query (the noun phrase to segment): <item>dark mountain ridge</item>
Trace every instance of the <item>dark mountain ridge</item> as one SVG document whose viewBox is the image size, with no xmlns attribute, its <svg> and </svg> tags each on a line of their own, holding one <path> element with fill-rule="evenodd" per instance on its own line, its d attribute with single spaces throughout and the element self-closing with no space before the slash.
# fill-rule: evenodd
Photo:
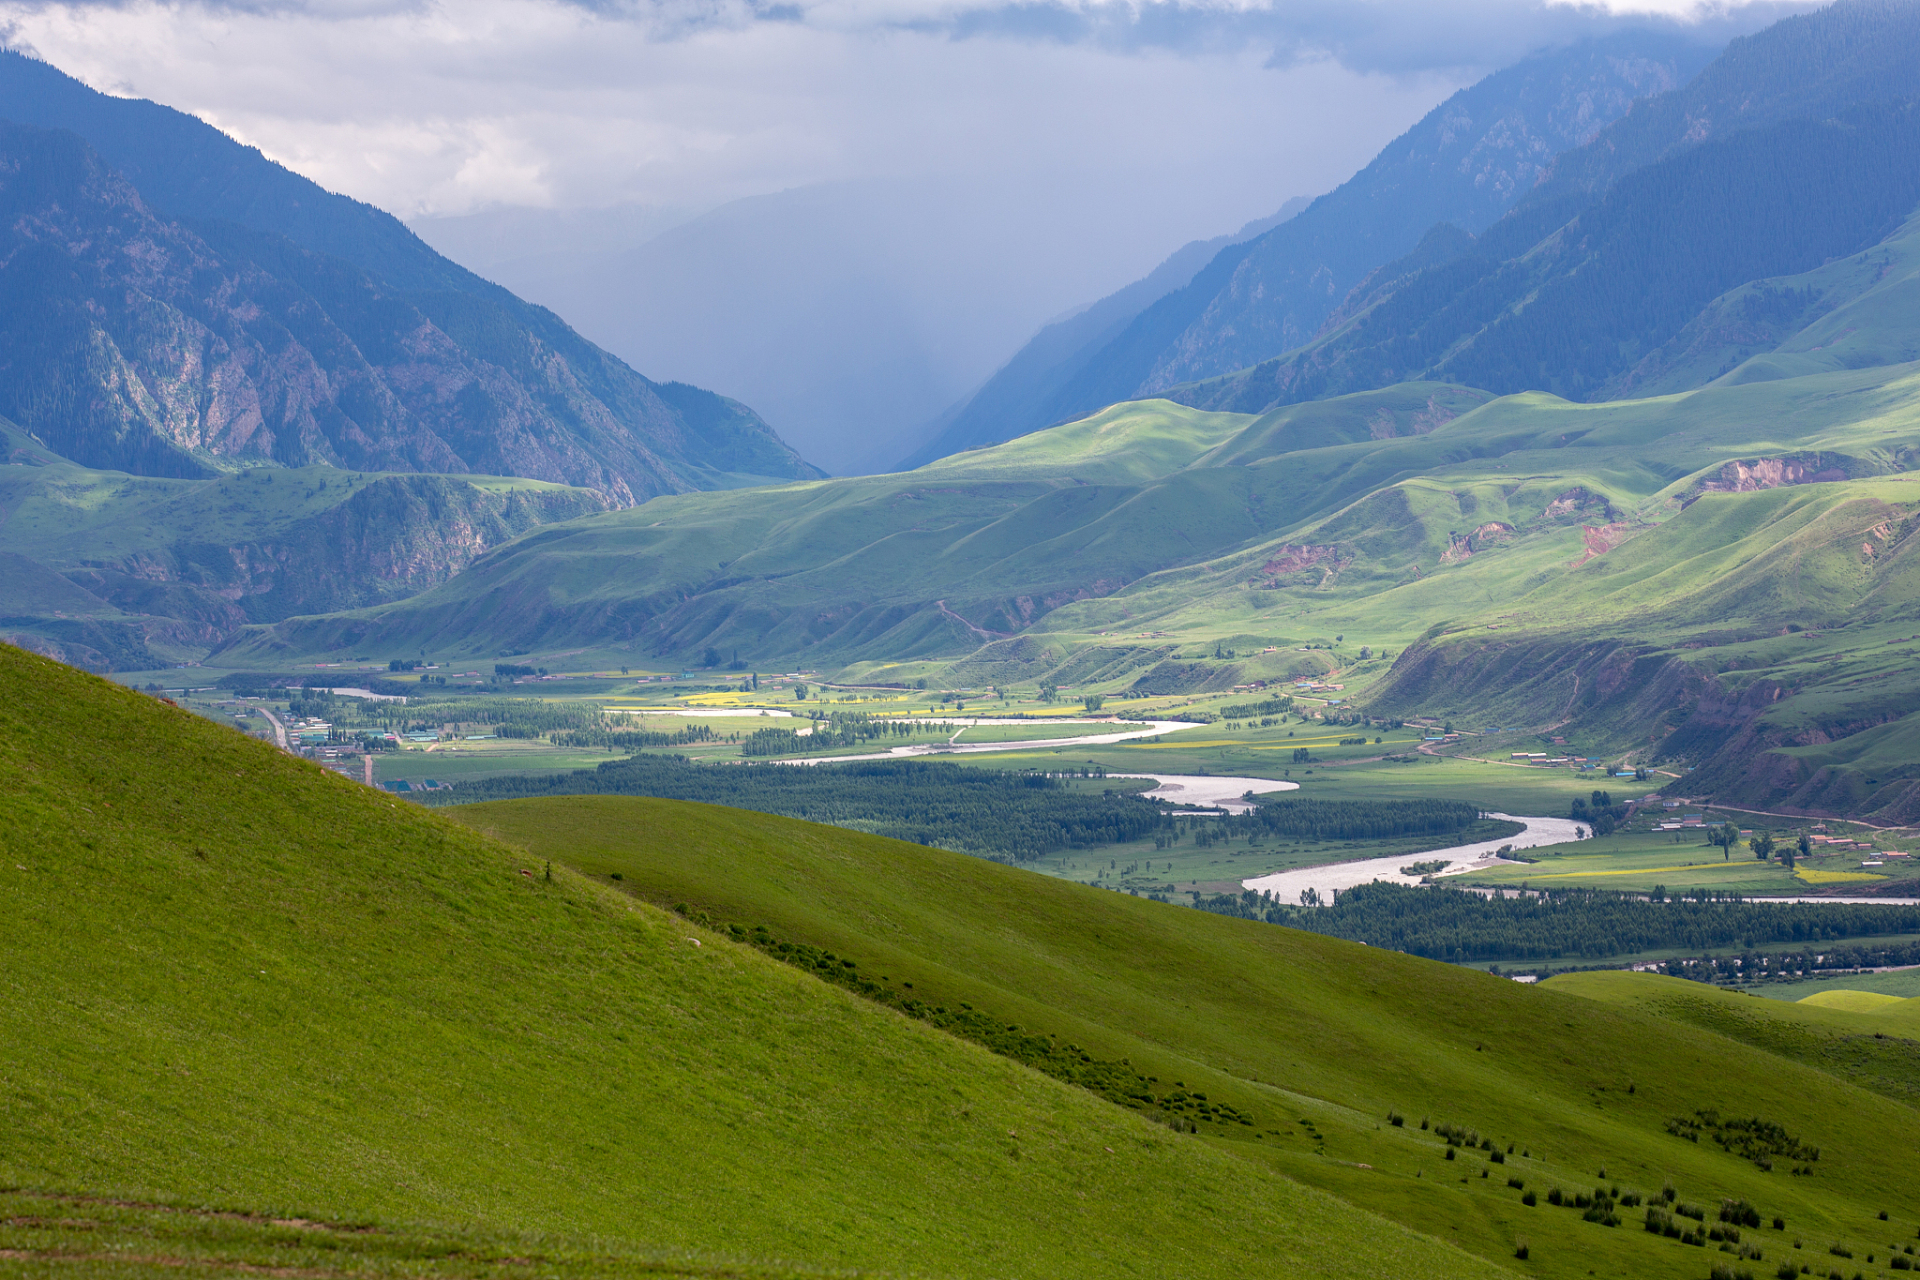
<svg viewBox="0 0 1920 1280">
<path fill-rule="evenodd" d="M 1793 121 L 1745 131 L 1688 150 L 1619 179 L 1598 202 L 1537 240 L 1528 240 L 1563 204 L 1543 201 L 1505 221 L 1478 241 L 1459 232 L 1430 236 L 1432 263 L 1414 257 L 1382 270 L 1372 294 L 1355 300 L 1344 324 L 1312 345 L 1232 376 L 1176 390 L 1169 397 L 1199 407 L 1249 412 L 1418 379 L 1458 383 L 1505 394 L 1535 389 L 1586 402 L 1623 393 L 1634 367 L 1689 325 L 1717 297 L 1754 279 L 1800 273 L 1874 245 L 1899 228 L 1920 202 L 1920 109 L 1910 105 L 1857 109 L 1827 121 Z"/>
<path fill-rule="evenodd" d="M 1901 199 L 1874 164 L 1906 164 L 1904 145 L 1868 118 L 1920 94 L 1920 6 L 1872 0 L 1844 1 L 1737 40 L 1688 86 L 1641 102 L 1583 146 L 1560 156 L 1535 190 L 1474 240 L 1453 230 L 1433 232 L 1412 255 L 1378 269 L 1352 291 L 1311 342 L 1228 376 L 1168 392 L 1184 403 L 1249 411 L 1418 378 L 1456 381 L 1500 391 L 1540 389 L 1583 400 L 1633 393 L 1632 365 L 1677 333 L 1719 294 L 1756 278 L 1802 271 L 1872 243 L 1899 224 L 1883 198 Z M 1816 186 L 1854 182 L 1877 211 L 1867 225 L 1841 196 L 1827 200 Z M 1798 237 L 1821 254 L 1797 253 L 1775 224 L 1780 217 L 1798 218 Z M 1839 128 L 1830 156 L 1807 128 Z M 1785 165 L 1765 153 L 1771 144 L 1796 149 L 1797 162 Z M 1892 148 L 1876 161 L 1868 137 Z M 1702 149 L 1715 152 L 1711 161 L 1688 160 Z"/>
<path fill-rule="evenodd" d="M 21 122 L 5 134 L 12 168 L 0 198 L 35 228 L 0 281 L 18 321 L 4 411 L 76 462 L 152 474 L 194 475 L 233 465 L 330 463 L 380 469 L 514 474 L 598 489 L 619 502 L 762 479 L 818 476 L 747 407 L 697 388 L 651 383 L 552 316 L 438 255 L 388 214 L 318 187 L 194 118 L 151 102 L 110 98 L 18 53 L 0 51 L 0 118 Z M 129 259 L 48 257 L 58 240 L 71 249 L 114 221 L 113 243 L 158 248 L 174 272 L 137 280 Z M 277 337 L 232 345 L 237 311 L 216 323 L 215 293 L 235 286 L 247 296 L 235 306 L 269 315 Z M 156 323 L 186 345 L 143 361 L 104 341 L 109 329 L 153 335 Z M 235 436 L 228 420 L 198 410 L 246 400 L 250 387 L 257 423 Z M 35 133 L 69 129 L 89 144 L 80 150 Z M 81 202 L 54 215 L 45 204 L 56 191 Z M 96 310 L 105 324 L 76 326 L 78 315 Z"/>
<path fill-rule="evenodd" d="M 1537 54 L 1452 96 L 1385 149 L 1356 176 L 1271 231 L 1223 249 L 1183 287 L 1163 294 L 1118 326 L 1101 327 L 1065 353 L 1044 350 L 1058 335 L 1043 333 L 975 397 L 962 416 L 995 415 L 956 447 L 974 447 L 1079 416 L 1114 402 L 1153 394 L 1194 379 L 1224 374 L 1307 342 L 1351 289 L 1380 265 L 1409 253 L 1437 221 L 1482 231 L 1528 193 L 1558 154 L 1585 141 L 1640 99 L 1684 83 L 1714 52 L 1668 33 L 1636 31 Z M 1008 378 L 1044 393 L 1023 404 L 1008 404 L 1001 383 Z"/>
</svg>

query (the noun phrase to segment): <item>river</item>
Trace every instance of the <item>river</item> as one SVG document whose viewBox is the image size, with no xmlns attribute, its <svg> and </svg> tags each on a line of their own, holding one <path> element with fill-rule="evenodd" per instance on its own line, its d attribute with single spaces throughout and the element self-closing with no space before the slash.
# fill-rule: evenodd
<svg viewBox="0 0 1920 1280">
<path fill-rule="evenodd" d="M 1515 850 L 1575 841 L 1577 823 L 1570 818 L 1526 817 L 1489 812 L 1486 817 L 1525 824 L 1522 832 L 1512 836 L 1449 848 L 1286 871 L 1241 881 L 1244 888 L 1270 894 L 1278 901 L 1296 904 L 1307 889 L 1315 890 L 1324 902 L 1335 892 L 1376 881 L 1411 885 L 1421 883 L 1422 876 L 1401 874 L 1400 867 L 1443 860 L 1450 864 L 1438 874 L 1442 877 L 1518 863 L 1495 856 L 1501 847 L 1510 846 Z"/>
</svg>

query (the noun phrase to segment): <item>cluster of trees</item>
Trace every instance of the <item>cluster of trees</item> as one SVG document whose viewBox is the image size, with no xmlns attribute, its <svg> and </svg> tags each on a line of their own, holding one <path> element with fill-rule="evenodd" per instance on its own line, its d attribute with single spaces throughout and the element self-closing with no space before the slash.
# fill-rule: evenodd
<svg viewBox="0 0 1920 1280">
<path fill-rule="evenodd" d="M 1480 820 L 1477 808 L 1465 802 L 1433 800 L 1340 801 L 1312 799 L 1282 799 L 1262 803 L 1251 813 L 1182 821 L 1182 827 L 1200 849 L 1239 840 L 1252 844 L 1269 837 L 1311 841 L 1371 840 L 1398 837 L 1429 837 L 1456 833 Z M 1156 849 L 1178 844 L 1180 832 L 1171 831 L 1156 838 Z M 1516 826 L 1504 825 L 1506 831 L 1518 830 Z"/>
<path fill-rule="evenodd" d="M 288 689 L 290 713 L 296 716 L 314 716 L 332 721 L 336 726 L 401 731 L 434 730 L 446 725 L 488 727 L 501 737 L 529 738 L 567 733 L 575 735 L 562 745 L 614 746 L 619 735 L 633 732 L 628 717 L 610 715 L 590 704 L 505 697 L 410 697 L 406 703 L 332 695 L 321 689 Z M 703 736 L 684 741 L 710 740 L 712 735 L 702 728 Z M 669 739 L 674 735 L 654 734 Z"/>
<path fill-rule="evenodd" d="M 1367 840 L 1406 836 L 1430 836 L 1459 832 L 1480 820 L 1479 808 L 1465 801 L 1434 799 L 1374 800 L 1339 800 L 1288 798 L 1261 803 L 1252 812 L 1220 818 L 1219 825 L 1229 836 L 1249 838 L 1274 837 L 1304 840 Z"/>
<path fill-rule="evenodd" d="M 1712 951 L 1796 942 L 1795 954 L 1811 962 L 1816 955 L 1829 961 L 1846 953 L 1827 946 L 1810 949 L 1803 945 L 1920 932 L 1920 906 L 1899 905 L 1751 903 L 1736 899 L 1656 901 L 1597 890 L 1559 890 L 1512 898 L 1492 898 L 1450 887 L 1419 887 L 1377 882 L 1345 890 L 1324 908 L 1281 903 L 1250 891 L 1201 899 L 1196 905 L 1217 913 L 1258 919 L 1446 961 L 1527 961 L 1569 957 L 1598 959 L 1654 950 Z M 1714 965 L 1713 974 L 1723 974 L 1718 962 L 1678 962 L 1668 967 L 1677 976 L 1702 976 L 1693 966 Z M 1843 967 L 1822 961 L 1818 967 Z"/>
<path fill-rule="evenodd" d="M 551 741 L 557 746 L 581 748 L 602 748 L 615 751 L 636 751 L 646 748 L 669 748 L 718 741 L 718 735 L 707 725 L 688 725 L 672 732 L 609 727 L 557 730 L 550 733 Z M 496 731 L 499 736 L 538 736 L 537 731 L 524 733 L 508 733 L 509 729 L 519 726 L 502 726 Z"/>
<path fill-rule="evenodd" d="M 1289 696 L 1279 696 L 1256 702 L 1230 704 L 1220 707 L 1216 714 L 1227 720 L 1244 720 L 1281 716 L 1292 709 L 1293 699 Z"/>
<path fill-rule="evenodd" d="M 834 711 L 827 715 L 815 717 L 811 733 L 804 738 L 792 729 L 773 727 L 756 729 L 742 740 L 742 755 L 752 757 L 774 756 L 852 747 L 887 737 L 911 738 L 917 734 L 932 731 L 944 736 L 950 729 L 897 718 L 875 718 L 864 712 Z"/>
<path fill-rule="evenodd" d="M 1592 834 L 1597 837 L 1609 836 L 1627 816 L 1628 806 L 1624 803 L 1615 804 L 1609 792 L 1595 789 L 1587 799 L 1576 797 L 1571 804 L 1570 817 L 1575 821 L 1587 824 Z"/>
<path fill-rule="evenodd" d="M 1796 980 L 1815 973 L 1920 964 L 1920 942 L 1894 942 L 1890 943 L 1864 943 L 1783 950 L 1744 949 L 1740 954 L 1679 959 L 1662 966 L 1669 975 L 1707 983 L 1744 983 Z"/>
<path fill-rule="evenodd" d="M 429 803 L 464 803 L 529 796 L 581 794 L 641 795 L 699 801 L 831 824 L 913 842 L 1007 860 L 1027 861 L 1058 849 L 1096 846 L 1143 839 L 1171 820 L 1160 806 L 1131 794 L 1068 789 L 1053 775 L 970 769 L 935 761 L 887 760 L 798 768 L 769 765 L 701 766 L 679 757 L 643 755 L 561 775 L 496 777 L 465 782 L 424 797 Z M 1073 776 L 1098 776 L 1089 770 Z"/>
</svg>

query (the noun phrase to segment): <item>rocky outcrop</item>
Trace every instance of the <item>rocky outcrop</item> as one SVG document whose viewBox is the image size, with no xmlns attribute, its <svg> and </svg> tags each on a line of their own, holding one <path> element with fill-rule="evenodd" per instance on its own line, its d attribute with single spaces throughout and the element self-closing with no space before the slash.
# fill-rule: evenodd
<svg viewBox="0 0 1920 1280">
<path fill-rule="evenodd" d="M 85 465 L 155 476 L 204 477 L 234 465 L 324 466 L 371 471 L 514 475 L 594 489 L 620 505 L 726 482 L 720 473 L 817 476 L 745 407 L 695 388 L 652 384 L 539 310 L 443 262 L 451 287 L 402 289 L 342 259 L 311 251 L 277 235 L 224 223 L 182 222 L 155 212 L 130 183 L 73 134 L 0 123 L 0 413 L 32 431 L 54 451 Z"/>
<path fill-rule="evenodd" d="M 135 553 L 111 562 L 79 565 L 65 570 L 68 580 L 126 612 L 170 617 L 195 627 L 202 643 L 217 644 L 243 625 L 380 604 L 402 599 L 446 581 L 489 550 L 536 526 L 608 509 L 611 501 L 590 491 L 522 488 L 492 489 L 444 476 L 388 476 L 371 483 L 330 509 L 290 524 L 270 537 L 238 544 L 185 542 Z"/>
</svg>

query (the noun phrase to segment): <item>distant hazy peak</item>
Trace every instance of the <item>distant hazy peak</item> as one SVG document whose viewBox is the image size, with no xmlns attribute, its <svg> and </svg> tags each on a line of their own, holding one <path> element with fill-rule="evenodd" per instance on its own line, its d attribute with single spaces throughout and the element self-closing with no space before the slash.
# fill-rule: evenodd
<svg viewBox="0 0 1920 1280">
<path fill-rule="evenodd" d="M 1687 146 L 1734 131 L 1791 119 L 1817 117 L 1858 105 L 1913 97 L 1920 89 L 1920 5 L 1909 0 L 1839 0 L 1826 8 L 1788 18 L 1728 44 L 1722 53 L 1684 85 L 1640 103 L 1581 147 L 1558 157 L 1532 198 L 1545 201 L 1577 193 L 1596 193 L 1622 176 Z"/>
</svg>

